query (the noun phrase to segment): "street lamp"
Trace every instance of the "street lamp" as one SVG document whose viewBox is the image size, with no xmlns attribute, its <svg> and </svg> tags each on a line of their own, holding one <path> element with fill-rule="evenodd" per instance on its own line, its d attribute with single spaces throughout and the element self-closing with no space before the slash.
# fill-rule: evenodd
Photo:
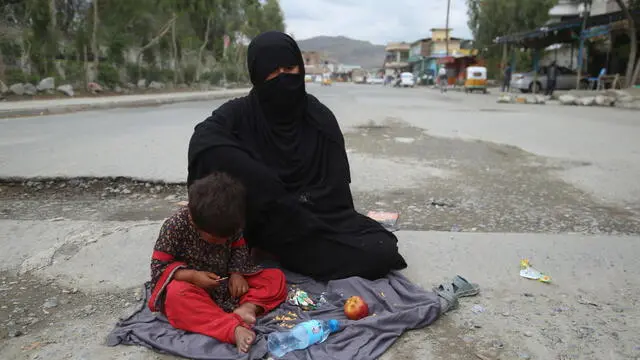
<svg viewBox="0 0 640 360">
<path fill-rule="evenodd" d="M 449 28 L 450 8 L 450 0 L 447 0 L 447 10 L 446 17 L 445 34 L 446 54 L 447 57 L 449 54 Z"/>
</svg>

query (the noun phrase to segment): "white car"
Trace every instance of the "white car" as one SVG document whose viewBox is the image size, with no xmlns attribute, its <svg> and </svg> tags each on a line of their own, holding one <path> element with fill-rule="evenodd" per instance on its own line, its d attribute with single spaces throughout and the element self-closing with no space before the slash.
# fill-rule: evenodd
<svg viewBox="0 0 640 360">
<path fill-rule="evenodd" d="M 367 84 L 384 84 L 384 79 L 381 77 L 368 77 L 367 80 Z"/>
<path fill-rule="evenodd" d="M 519 90 L 524 93 L 531 92 L 538 92 L 545 91 L 547 86 L 547 66 L 543 66 L 539 69 L 537 81 L 534 84 L 535 72 L 531 71 L 526 73 L 513 73 L 511 81 L 511 87 Z M 557 67 L 558 73 L 556 83 L 556 90 L 568 90 L 576 88 L 577 78 L 577 73 L 574 71 L 565 67 L 559 66 Z M 588 75 L 585 74 L 580 82 L 580 88 L 584 89 L 588 88 Z"/>
<path fill-rule="evenodd" d="M 414 87 L 415 85 L 415 79 L 413 73 L 408 72 L 404 72 L 400 74 L 400 82 L 399 86 L 404 87 Z"/>
</svg>

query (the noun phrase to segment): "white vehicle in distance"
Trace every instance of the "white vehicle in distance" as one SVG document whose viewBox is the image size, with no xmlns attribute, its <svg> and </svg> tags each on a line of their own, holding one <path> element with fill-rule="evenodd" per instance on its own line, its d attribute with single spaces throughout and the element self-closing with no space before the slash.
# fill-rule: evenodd
<svg viewBox="0 0 640 360">
<path fill-rule="evenodd" d="M 399 86 L 404 87 L 414 87 L 415 85 L 415 79 L 413 73 L 408 72 L 404 72 L 400 74 L 400 82 Z"/>
<path fill-rule="evenodd" d="M 384 84 L 384 79 L 381 77 L 367 77 L 367 84 L 381 85 Z"/>
</svg>

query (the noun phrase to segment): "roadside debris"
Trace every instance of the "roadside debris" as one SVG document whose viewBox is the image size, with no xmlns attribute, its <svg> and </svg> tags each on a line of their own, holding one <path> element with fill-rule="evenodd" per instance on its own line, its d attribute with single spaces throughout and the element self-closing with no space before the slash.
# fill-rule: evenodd
<svg viewBox="0 0 640 360">
<path fill-rule="evenodd" d="M 526 278 L 540 281 L 541 282 L 548 283 L 551 281 L 551 277 L 547 275 L 532 267 L 528 259 L 524 259 L 520 261 L 520 276 Z"/>
<path fill-rule="evenodd" d="M 317 304 L 312 300 L 308 293 L 303 290 L 298 289 L 290 290 L 287 298 L 287 302 L 292 305 L 300 307 L 302 310 L 306 311 L 313 310 L 317 308 Z"/>
<path fill-rule="evenodd" d="M 59 304 L 59 302 L 57 298 L 53 297 L 54 298 L 47 299 L 43 305 L 43 308 L 46 309 L 54 308 L 58 306 Z"/>
<path fill-rule="evenodd" d="M 399 213 L 395 212 L 371 211 L 369 211 L 367 215 L 370 218 L 378 222 L 389 231 L 395 231 L 399 230 L 398 225 Z"/>
<path fill-rule="evenodd" d="M 594 306 L 595 307 L 599 307 L 599 304 L 596 303 L 590 300 L 585 298 L 581 295 L 579 295 L 576 297 L 576 301 L 581 304 L 586 305 Z"/>
</svg>

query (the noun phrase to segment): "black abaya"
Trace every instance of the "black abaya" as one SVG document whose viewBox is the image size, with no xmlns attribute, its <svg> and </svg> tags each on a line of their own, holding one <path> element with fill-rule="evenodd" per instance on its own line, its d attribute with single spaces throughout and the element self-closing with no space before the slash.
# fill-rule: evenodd
<svg viewBox="0 0 640 360">
<path fill-rule="evenodd" d="M 251 246 L 263 249 L 276 255 L 284 266 L 291 270 L 323 280 L 357 276 L 376 279 L 385 275 L 391 270 L 404 268 L 407 264 L 397 250 L 397 239 L 376 222 L 355 211 L 350 190 L 350 172 L 342 133 L 332 112 L 304 90 L 304 74 L 280 74 L 274 80 L 265 81 L 266 76 L 276 68 L 297 65 L 304 69 L 300 52 L 294 41 L 285 34 L 270 31 L 254 39 L 249 48 L 248 62 L 254 87 L 248 96 L 227 102 L 215 111 L 208 119 L 197 125 L 189 146 L 189 171 L 188 184 L 215 171 L 226 172 L 242 181 L 247 189 L 247 216 L 245 236 Z"/>
</svg>

